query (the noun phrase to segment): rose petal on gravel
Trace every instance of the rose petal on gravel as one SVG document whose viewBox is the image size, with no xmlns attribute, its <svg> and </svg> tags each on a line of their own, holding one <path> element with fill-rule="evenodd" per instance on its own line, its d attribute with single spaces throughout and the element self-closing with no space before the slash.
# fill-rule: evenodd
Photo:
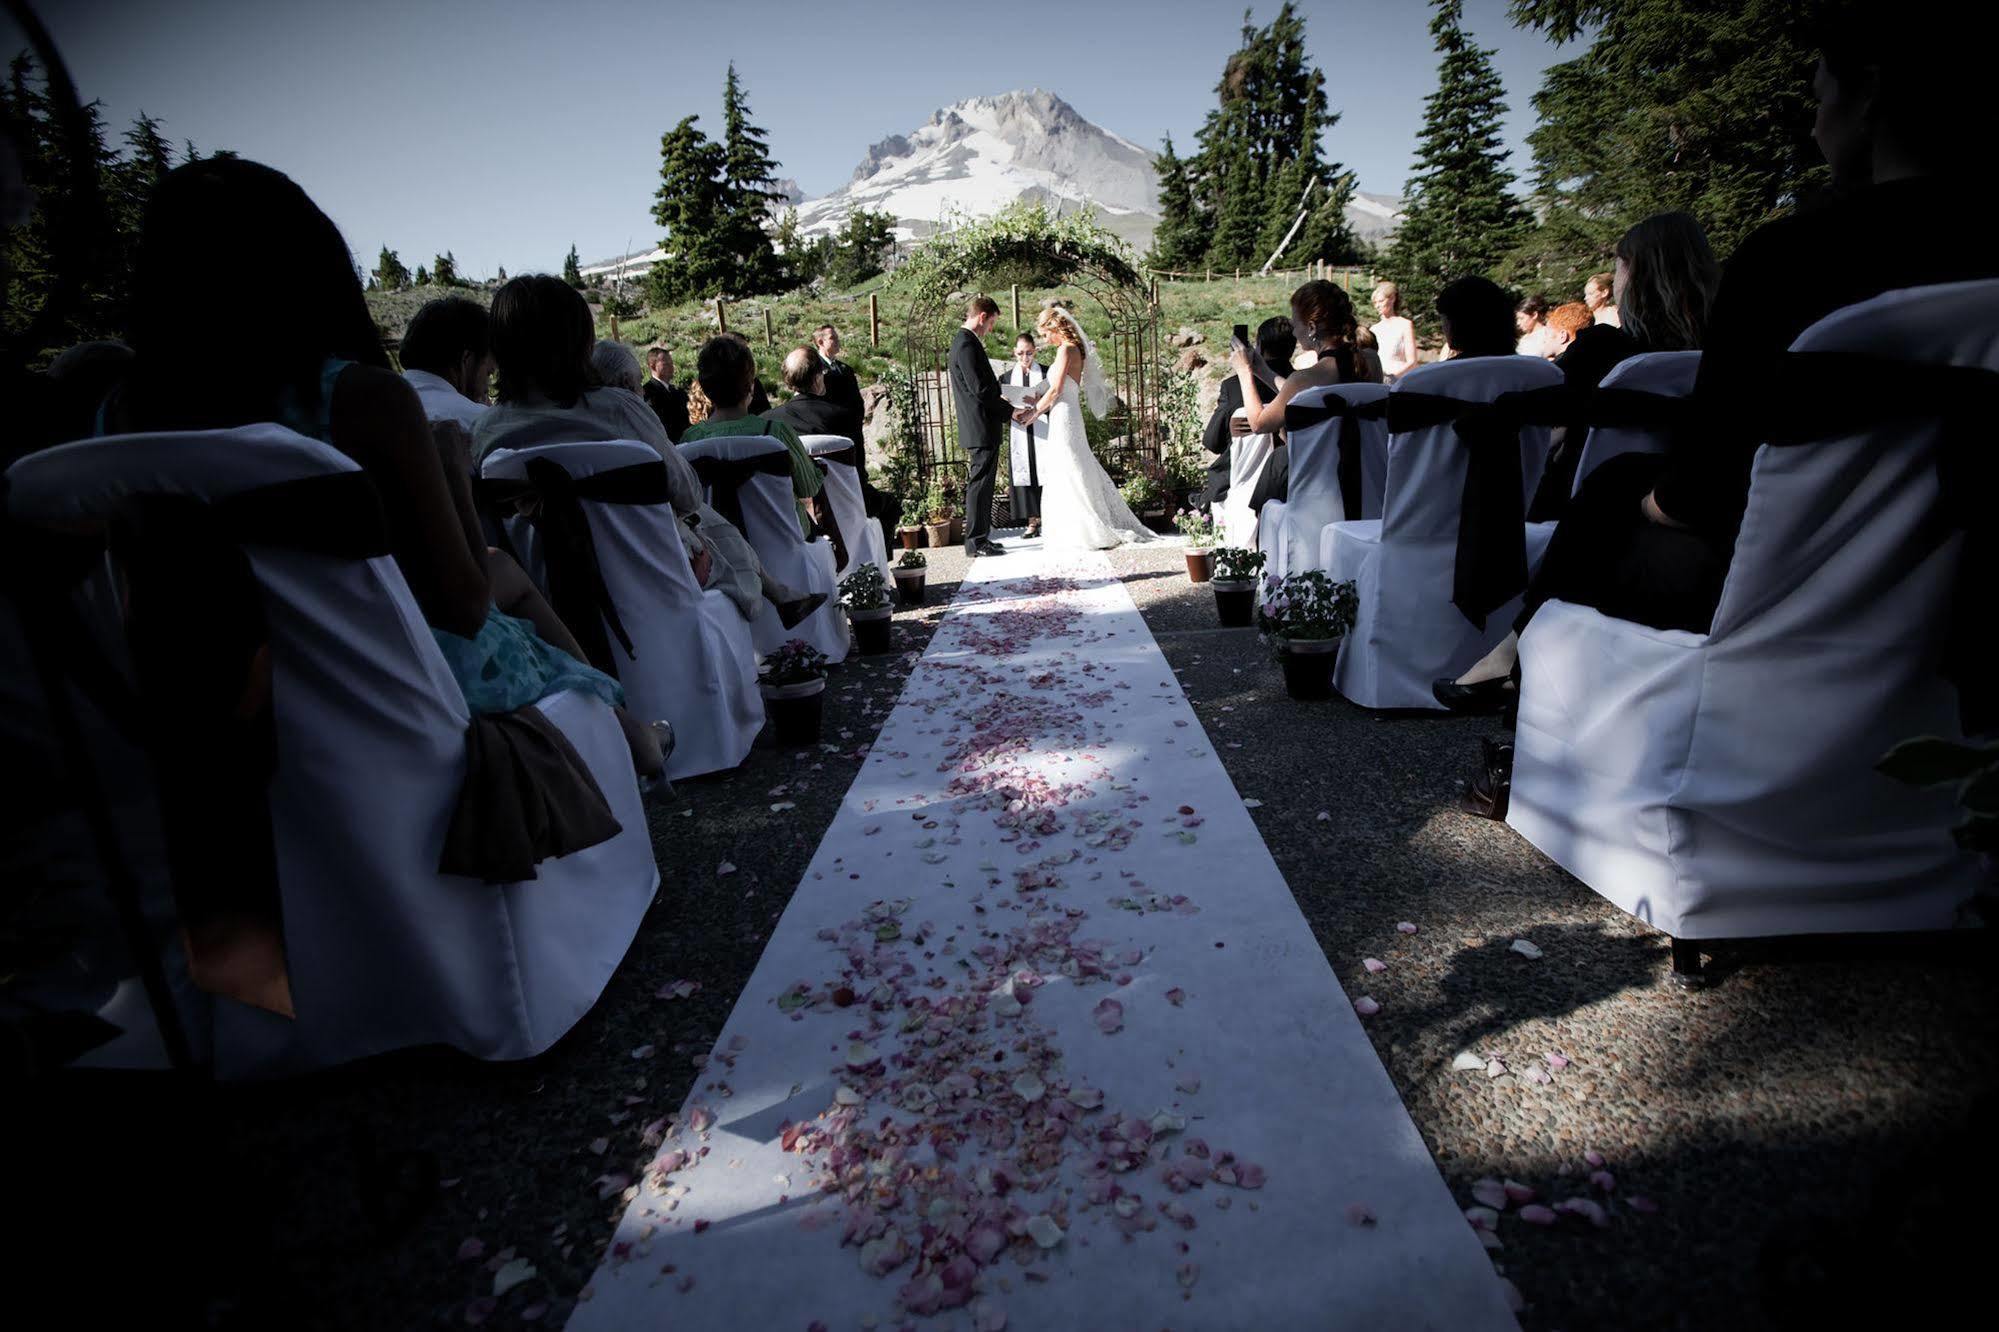
<svg viewBox="0 0 1999 1332">
<path fill-rule="evenodd" d="M 1606 1170 L 1599 1170 L 1591 1173 L 1589 1180 L 1590 1184 L 1600 1192 L 1608 1194 L 1615 1191 L 1616 1184 L 1614 1175 Z"/>
<path fill-rule="evenodd" d="M 1193 1094 L 1198 1092 L 1202 1084 L 1200 1076 L 1196 1073 L 1184 1073 L 1176 1081 L 1176 1089 L 1184 1093 Z"/>
<path fill-rule="evenodd" d="M 1543 1226 L 1553 1225 L 1558 1218 L 1555 1212 L 1547 1206 L 1536 1203 L 1530 1203 L 1519 1208 L 1516 1214 L 1521 1220 L 1531 1224 Z"/>
<path fill-rule="evenodd" d="M 1363 995 L 1353 1000 L 1353 1007 L 1358 1014 L 1363 1017 L 1371 1017 L 1381 1012 L 1381 1005 L 1370 996 Z"/>
<path fill-rule="evenodd" d="M 1458 1053 L 1454 1058 L 1452 1065 L 1453 1071 L 1474 1071 L 1483 1070 L 1486 1065 L 1486 1061 L 1475 1054 L 1467 1051 Z"/>
<path fill-rule="evenodd" d="M 1538 959 L 1543 956 L 1543 950 L 1529 940 L 1523 939 L 1513 939 L 1509 946 L 1511 951 L 1531 960 Z"/>
<path fill-rule="evenodd" d="M 524 1258 L 516 1258 L 501 1267 L 494 1277 L 492 1291 L 493 1297 L 497 1299 L 515 1287 L 533 1278 L 536 1274 L 536 1267 Z"/>
<path fill-rule="evenodd" d="M 588 1143 L 588 1149 L 592 1154 L 601 1156 L 609 1149 L 609 1138 L 600 1137 Z"/>
<path fill-rule="evenodd" d="M 1365 970 L 1372 974 L 1379 974 L 1387 969 L 1385 963 L 1375 958 L 1369 957 L 1364 959 L 1362 964 Z"/>
<path fill-rule="evenodd" d="M 655 1053 L 655 1046 L 651 1044 L 643 1044 L 632 1049 L 629 1053 L 632 1060 L 644 1060 L 652 1058 Z"/>
<path fill-rule="evenodd" d="M 1027 1071 L 1012 1081 L 1012 1089 L 1024 1102 L 1032 1103 L 1040 1100 L 1045 1093 L 1045 1086 L 1039 1077 L 1031 1071 Z"/>
<path fill-rule="evenodd" d="M 1605 1157 L 1599 1152 L 1592 1149 L 1585 1152 L 1584 1157 L 1585 1163 L 1594 1168 L 1602 1168 L 1606 1163 Z"/>
<path fill-rule="evenodd" d="M 1500 1180 L 1488 1177 L 1476 1181 L 1471 1187 L 1471 1192 L 1476 1201 L 1484 1206 L 1503 1211 L 1509 1203 L 1509 1193 Z"/>
<path fill-rule="evenodd" d="M 737 873 L 737 867 L 731 862 L 725 860 L 718 863 L 716 867 L 716 877 L 725 877 Z"/>
<path fill-rule="evenodd" d="M 1064 1233 L 1058 1223 L 1046 1213 L 1038 1213 L 1026 1221 L 1026 1233 L 1041 1249 L 1050 1249 L 1061 1243 Z"/>
<path fill-rule="evenodd" d="M 1508 1071 L 1507 1066 L 1497 1057 L 1489 1058 L 1484 1066 L 1486 1075 L 1490 1078 L 1495 1078 L 1505 1075 Z"/>
<path fill-rule="evenodd" d="M 1476 1206 L 1464 1209 L 1463 1214 L 1468 1222 L 1476 1229 L 1496 1229 L 1498 1222 L 1498 1212 L 1491 1207 Z"/>
<path fill-rule="evenodd" d="M 1557 1052 L 1550 1052 L 1545 1055 L 1545 1059 L 1549 1067 L 1558 1070 L 1568 1067 L 1571 1062 L 1568 1058 Z"/>
<path fill-rule="evenodd" d="M 1509 1179 L 1503 1182 L 1503 1190 L 1506 1197 L 1512 1202 L 1517 1204 L 1531 1201 L 1536 1195 L 1536 1190 L 1522 1183 Z"/>
<path fill-rule="evenodd" d="M 1326 822 L 1332 820 L 1329 811 L 1321 810 L 1315 816 L 1315 821 L 1320 822 Z"/>
<path fill-rule="evenodd" d="M 1658 1204 L 1648 1197 L 1643 1195 L 1629 1195 L 1625 1200 L 1627 1204 L 1633 1211 L 1649 1215 L 1656 1214 L 1659 1210 Z"/>
<path fill-rule="evenodd" d="M 1418 933 L 1418 927 L 1413 923 L 1405 921 L 1397 924 L 1396 928 L 1399 933 L 1406 935 L 1412 935 Z"/>
<path fill-rule="evenodd" d="M 1554 1210 L 1585 1218 L 1598 1228 L 1606 1228 L 1609 1224 L 1609 1215 L 1601 1205 L 1590 1199 L 1577 1197 L 1565 1199 L 1555 1205 Z"/>
</svg>

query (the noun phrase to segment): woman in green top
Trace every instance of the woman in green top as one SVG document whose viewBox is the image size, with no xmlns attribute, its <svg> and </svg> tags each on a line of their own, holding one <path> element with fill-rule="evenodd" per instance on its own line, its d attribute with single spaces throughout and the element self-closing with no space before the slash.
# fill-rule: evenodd
<svg viewBox="0 0 1999 1332">
<path fill-rule="evenodd" d="M 786 423 L 748 412 L 756 381 L 756 365 L 749 345 L 738 335 L 731 333 L 710 338 L 698 352 L 696 378 L 713 406 L 708 418 L 689 427 L 680 443 L 724 436 L 765 436 L 782 441 L 790 452 L 793 483 L 803 538 L 810 541 L 817 531 L 815 516 L 824 480 L 795 431 Z"/>
</svg>

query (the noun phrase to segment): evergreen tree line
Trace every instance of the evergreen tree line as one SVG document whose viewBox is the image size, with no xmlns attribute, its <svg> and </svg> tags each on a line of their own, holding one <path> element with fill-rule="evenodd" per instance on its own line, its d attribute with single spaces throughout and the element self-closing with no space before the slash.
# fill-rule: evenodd
<svg viewBox="0 0 1999 1332">
<path fill-rule="evenodd" d="M 765 132 L 752 122 L 746 94 L 732 63 L 725 78 L 721 138 L 712 141 L 698 126 L 699 116 L 688 116 L 662 136 L 660 178 L 652 216 L 665 232 L 661 244 L 666 254 L 647 274 L 647 294 L 654 307 L 710 297 L 774 294 L 823 278 L 835 285 L 851 285 L 881 273 L 894 247 L 893 217 L 857 209 L 839 235 L 807 241 L 799 234 L 796 209 L 789 209 L 772 225 L 773 206 L 783 199 Z"/>
<path fill-rule="evenodd" d="M 402 262 L 397 253 L 385 245 L 381 249 L 376 268 L 368 275 L 367 289 L 394 292 L 423 286 L 466 287 L 476 285 L 460 277 L 457 270 L 454 255 L 449 251 L 435 257 L 428 268 L 420 264 L 413 276 Z M 503 267 L 496 280 L 503 283 L 507 280 Z M 572 247 L 571 256 L 573 263 L 574 251 Z"/>
<path fill-rule="evenodd" d="M 1823 187 L 1828 179 L 1812 143 L 1809 80 L 1816 53 L 1813 34 L 1839 0 L 1510 0 L 1513 23 L 1563 43 L 1590 35 L 1579 55 L 1550 67 L 1533 101 L 1530 179 L 1519 183 L 1500 141 L 1506 94 L 1491 58 L 1463 29 L 1462 0 L 1432 0 L 1431 33 L 1439 61 L 1405 193 L 1405 217 L 1376 268 L 1397 281 L 1412 312 L 1424 320 L 1440 287 L 1459 277 L 1481 274 L 1526 291 L 1573 298 L 1588 274 L 1609 268 L 1614 241 L 1632 224 L 1653 213 L 1679 209 L 1695 215 L 1724 259 L 1742 237 Z M 1346 261 L 1361 255 L 1343 221 L 1352 178 L 1317 158 L 1316 134 L 1338 123 L 1326 110 L 1326 79 L 1303 55 L 1303 23 L 1288 2 L 1267 28 L 1244 24 L 1242 47 L 1229 59 L 1194 156 L 1181 159 L 1168 138 L 1159 159 L 1161 218 L 1150 263 L 1178 271 L 1261 266 L 1297 214 L 1301 177 L 1325 170 L 1334 184 L 1281 259 Z"/>
<path fill-rule="evenodd" d="M 1217 102 L 1197 136 L 1197 151 L 1182 159 L 1167 135 L 1157 161 L 1161 216 L 1149 261 L 1153 267 L 1173 271 L 1253 269 L 1282 248 L 1281 263 L 1293 267 L 1309 261 L 1352 262 L 1363 255 L 1345 214 L 1356 184 L 1352 172 L 1322 157 L 1320 138 L 1340 120 L 1328 107 L 1326 74 L 1305 57 L 1305 22 L 1287 0 L 1273 21 L 1259 30 L 1245 13 L 1241 46 L 1228 60 L 1216 90 Z"/>
<path fill-rule="evenodd" d="M 61 325 L 47 330 L 48 348 L 29 349 L 31 355 L 82 341 L 122 335 L 141 223 L 155 186 L 172 167 L 204 156 L 190 140 L 177 153 L 164 134 L 162 121 L 142 113 L 121 136 L 121 147 L 111 147 L 98 104 L 83 106 L 88 145 L 80 161 L 62 132 L 44 80 L 34 61 L 24 53 L 13 58 L 5 85 L 0 87 L 0 124 L 21 155 L 21 168 L 37 202 L 24 225 L 0 228 L 0 246 L 5 246 L 5 325 L 10 337 L 29 328 L 53 287 L 58 267 L 80 280 L 80 288 Z"/>
</svg>

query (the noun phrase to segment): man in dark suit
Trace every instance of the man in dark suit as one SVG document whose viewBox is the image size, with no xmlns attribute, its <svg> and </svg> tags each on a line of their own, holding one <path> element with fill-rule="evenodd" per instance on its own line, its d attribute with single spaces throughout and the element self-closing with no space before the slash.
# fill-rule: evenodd
<svg viewBox="0 0 1999 1332">
<path fill-rule="evenodd" d="M 976 296 L 969 303 L 963 325 L 954 338 L 949 355 L 949 378 L 956 409 L 960 444 L 968 458 L 966 489 L 966 554 L 972 556 L 1004 554 L 1004 548 L 990 539 L 991 510 L 1001 441 L 1011 414 L 983 344 L 999 320 L 999 309 L 992 297 Z"/>
<path fill-rule="evenodd" d="M 859 475 L 865 512 L 882 526 L 885 544 L 895 546 L 895 528 L 900 518 L 900 499 L 875 489 L 868 476 L 862 420 L 858 412 L 828 397 L 829 384 L 823 361 L 815 348 L 797 347 L 786 356 L 783 366 L 784 380 L 795 396 L 768 412 L 769 418 L 789 424 L 798 435 L 837 435 L 851 440 L 856 447 Z"/>
<path fill-rule="evenodd" d="M 819 359 L 825 369 L 825 397 L 848 408 L 860 419 L 865 419 L 865 411 L 857 375 L 849 365 L 838 358 L 842 345 L 837 330 L 830 324 L 818 327 L 813 336 Z"/>
<path fill-rule="evenodd" d="M 666 347 L 655 345 L 647 350 L 647 363 L 651 376 L 643 386 L 643 395 L 660 420 L 669 439 L 677 444 L 689 426 L 688 395 L 671 383 L 674 370 L 671 354 Z"/>
<path fill-rule="evenodd" d="M 1217 406 L 1204 431 L 1203 447 L 1216 456 L 1208 471 L 1205 500 L 1209 506 L 1220 505 L 1230 491 L 1233 440 L 1247 422 L 1236 422 L 1233 414 L 1243 406 L 1241 385 L 1238 379 L 1231 375 L 1222 385 Z M 1280 375 L 1290 368 L 1296 348 L 1296 341 L 1289 318 L 1275 317 L 1264 321 L 1256 331 L 1257 347 L 1266 365 Z M 1272 400 L 1278 391 L 1278 385 L 1259 373 L 1255 379 L 1265 401 Z"/>
</svg>

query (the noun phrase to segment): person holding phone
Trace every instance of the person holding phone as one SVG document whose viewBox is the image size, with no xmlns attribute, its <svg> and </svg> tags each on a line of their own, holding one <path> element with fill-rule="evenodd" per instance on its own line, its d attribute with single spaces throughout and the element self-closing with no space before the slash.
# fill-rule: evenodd
<svg viewBox="0 0 1999 1332">
<path fill-rule="evenodd" d="M 1203 498 L 1211 506 L 1220 505 L 1229 495 L 1233 456 L 1233 440 L 1248 433 L 1247 422 L 1234 415 L 1243 404 L 1242 386 L 1233 376 L 1222 384 L 1218 403 L 1203 432 L 1203 447 L 1215 457 L 1211 463 Z M 1254 376 L 1258 388 L 1266 398 L 1276 396 L 1285 375 L 1289 375 L 1297 344 L 1289 318 L 1278 316 L 1263 321 L 1256 329 L 1255 346 L 1266 368 Z M 1237 343 L 1248 346 L 1248 325 L 1239 324 L 1234 327 L 1231 352 Z"/>
</svg>

